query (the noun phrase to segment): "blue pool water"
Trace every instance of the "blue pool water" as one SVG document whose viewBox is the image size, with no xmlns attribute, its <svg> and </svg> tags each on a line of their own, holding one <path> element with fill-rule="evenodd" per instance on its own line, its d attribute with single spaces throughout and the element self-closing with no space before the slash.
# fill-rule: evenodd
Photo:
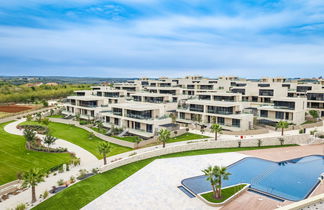
<svg viewBox="0 0 324 210">
<path fill-rule="evenodd" d="M 223 187 L 241 183 L 250 183 L 252 188 L 287 200 L 296 201 L 304 199 L 309 195 L 319 182 L 319 177 L 324 171 L 324 156 L 314 155 L 291 160 L 276 162 L 251 157 L 245 158 L 228 167 L 228 171 L 233 175 L 229 175 L 229 180 L 223 180 Z M 212 190 L 210 184 L 204 175 L 185 179 L 181 183 L 195 194 L 196 194 Z"/>
</svg>

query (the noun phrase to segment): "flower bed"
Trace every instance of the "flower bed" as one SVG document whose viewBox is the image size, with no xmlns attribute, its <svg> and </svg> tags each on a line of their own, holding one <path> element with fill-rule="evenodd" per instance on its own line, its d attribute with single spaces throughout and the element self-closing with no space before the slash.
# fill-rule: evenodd
<svg viewBox="0 0 324 210">
<path fill-rule="evenodd" d="M 39 125 L 17 125 L 17 129 L 30 129 L 35 131 L 39 134 L 42 134 L 43 135 L 48 133 L 49 129 L 47 127 Z"/>
</svg>

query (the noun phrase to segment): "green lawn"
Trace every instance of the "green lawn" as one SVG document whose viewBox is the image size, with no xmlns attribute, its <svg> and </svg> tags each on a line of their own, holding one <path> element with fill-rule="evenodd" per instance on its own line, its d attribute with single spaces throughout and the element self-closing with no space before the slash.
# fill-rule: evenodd
<svg viewBox="0 0 324 210">
<path fill-rule="evenodd" d="M 207 136 L 191 133 L 186 133 L 184 134 L 183 134 L 179 136 L 171 138 L 166 142 L 169 143 L 182 141 L 193 140 L 197 139 L 212 138 Z"/>
<path fill-rule="evenodd" d="M 71 210 L 76 209 L 80 209 L 93 200 L 130 176 L 156 159 L 163 158 L 177 157 L 210 154 L 214 153 L 233 152 L 248 150 L 253 150 L 271 148 L 280 147 L 282 146 L 266 146 L 264 147 L 258 147 L 236 148 L 214 149 L 210 149 L 191 151 L 184 152 L 165 155 L 136 162 L 116 168 L 101 174 L 96 175 L 75 184 L 43 202 L 39 205 L 34 208 L 36 210 L 41 210 L 45 209 L 48 210 L 67 209 Z M 287 146 L 297 146 L 295 145 L 284 145 Z"/>
<path fill-rule="evenodd" d="M 91 138 L 89 138 L 90 132 L 87 131 L 81 128 L 71 125 L 64 124 L 62 123 L 50 122 L 48 126 L 52 135 L 58 138 L 66 140 L 83 148 L 90 152 L 94 155 L 99 159 L 103 158 L 102 157 L 99 153 L 98 151 L 98 147 L 99 143 L 105 141 L 95 136 Z M 129 151 L 133 149 L 113 144 L 111 142 L 111 147 L 112 145 L 111 152 L 107 156 L 111 156 Z M 23 124 L 38 124 L 40 123 L 28 121 L 30 122 L 25 121 L 27 122 L 20 123 Z"/>
<path fill-rule="evenodd" d="M 121 137 L 117 136 L 111 136 L 114 138 L 122 140 L 131 142 L 135 142 L 137 138 L 136 136 L 125 136 Z"/>
<path fill-rule="evenodd" d="M 107 130 L 105 129 L 100 129 L 100 130 L 96 127 L 89 127 L 94 131 L 98 133 L 105 134 L 106 134 Z"/>
<path fill-rule="evenodd" d="M 63 118 L 64 116 L 65 115 L 60 115 L 59 114 L 55 115 L 47 116 L 50 118 Z"/>
<path fill-rule="evenodd" d="M 25 141 L 24 137 L 10 134 L 4 131 L 4 126 L 11 122 L 9 122 L 0 124 L 0 185 L 11 181 L 16 180 L 16 174 L 19 172 L 26 171 L 31 168 L 35 167 L 42 168 L 45 170 L 48 170 L 53 167 L 69 161 L 71 157 L 70 158 L 70 154 L 64 153 L 48 153 L 42 152 L 30 151 L 25 148 Z"/>
<path fill-rule="evenodd" d="M 244 188 L 246 185 L 247 184 L 242 184 L 240 185 L 239 185 L 231 187 L 224 189 L 221 190 L 221 199 L 215 199 L 213 196 L 213 192 L 210 192 L 203 194 L 200 195 L 208 201 L 214 203 L 220 203 L 224 201 L 236 193 L 240 190 Z"/>
</svg>

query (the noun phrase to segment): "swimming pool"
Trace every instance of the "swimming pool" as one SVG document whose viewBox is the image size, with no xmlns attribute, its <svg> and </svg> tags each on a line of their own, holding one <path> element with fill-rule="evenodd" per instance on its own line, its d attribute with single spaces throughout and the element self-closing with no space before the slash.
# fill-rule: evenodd
<svg viewBox="0 0 324 210">
<path fill-rule="evenodd" d="M 318 155 L 313 155 L 300 158 L 279 162 L 275 162 L 253 157 L 247 157 L 235 163 L 228 167 L 228 171 L 233 175 L 229 175 L 229 180 L 223 180 L 223 187 L 241 183 L 251 183 L 251 188 L 286 200 L 297 201 L 307 198 L 308 196 L 318 184 L 320 175 L 324 172 L 324 156 Z M 206 177 L 203 175 L 185 179 L 180 183 L 196 195 L 211 190 L 210 182 L 206 181 Z"/>
</svg>

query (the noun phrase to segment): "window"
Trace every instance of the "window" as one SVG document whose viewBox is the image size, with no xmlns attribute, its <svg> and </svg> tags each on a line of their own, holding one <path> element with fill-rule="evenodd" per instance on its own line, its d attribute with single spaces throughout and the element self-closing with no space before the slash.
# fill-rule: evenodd
<svg viewBox="0 0 324 210">
<path fill-rule="evenodd" d="M 276 119 L 284 119 L 284 112 L 276 112 L 275 115 Z"/>
<path fill-rule="evenodd" d="M 232 119 L 232 126 L 235 127 L 240 127 L 240 119 Z"/>
<path fill-rule="evenodd" d="M 221 125 L 224 125 L 225 123 L 225 119 L 222 117 L 218 117 L 217 119 L 217 123 Z"/>
<path fill-rule="evenodd" d="M 261 110 L 260 113 L 260 117 L 268 117 L 268 111 L 266 110 Z"/>
<path fill-rule="evenodd" d="M 153 131 L 153 126 L 149 124 L 147 124 L 146 127 L 146 132 L 152 133 Z"/>
<path fill-rule="evenodd" d="M 180 119 L 185 119 L 185 113 L 181 112 L 180 113 Z"/>
<path fill-rule="evenodd" d="M 204 106 L 203 105 L 191 104 L 190 103 L 190 108 L 189 106 L 190 111 L 200 112 L 204 112 Z"/>
</svg>

